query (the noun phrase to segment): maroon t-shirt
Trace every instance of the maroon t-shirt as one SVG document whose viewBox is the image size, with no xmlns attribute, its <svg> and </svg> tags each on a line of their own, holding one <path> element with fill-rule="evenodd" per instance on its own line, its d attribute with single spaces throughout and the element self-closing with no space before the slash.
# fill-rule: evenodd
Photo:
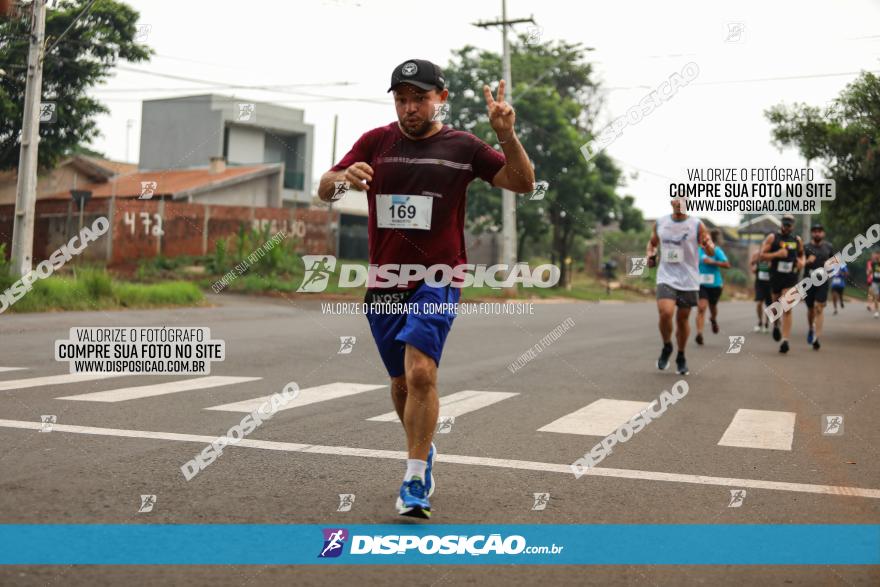
<svg viewBox="0 0 880 587">
<path fill-rule="evenodd" d="M 421 264 L 427 268 L 434 264 L 444 264 L 454 267 L 467 262 L 464 232 L 467 186 L 476 176 L 489 183 L 506 162 L 504 156 L 470 133 L 459 131 L 445 125 L 439 132 L 425 139 L 413 140 L 403 135 L 397 122 L 371 130 L 361 136 L 351 149 L 332 170 L 340 171 L 357 162 L 366 162 L 374 171 L 367 196 L 369 214 L 368 225 L 370 264 Z M 431 224 L 429 230 L 413 228 L 378 228 L 376 194 L 432 196 Z"/>
</svg>

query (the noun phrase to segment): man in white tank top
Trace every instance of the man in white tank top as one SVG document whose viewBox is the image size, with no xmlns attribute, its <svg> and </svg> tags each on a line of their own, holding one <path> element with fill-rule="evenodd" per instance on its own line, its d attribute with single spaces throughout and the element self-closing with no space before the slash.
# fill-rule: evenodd
<svg viewBox="0 0 880 587">
<path fill-rule="evenodd" d="M 646 250 L 650 266 L 658 266 L 656 294 L 659 317 L 659 328 L 663 344 L 661 354 L 657 362 L 658 369 L 666 370 L 672 352 L 673 316 L 675 317 L 675 330 L 678 353 L 676 359 L 677 373 L 686 376 L 688 369 L 684 353 L 689 334 L 689 316 L 691 308 L 698 304 L 699 288 L 699 248 L 701 244 L 709 257 L 714 255 L 714 245 L 707 229 L 699 219 L 687 215 L 684 198 L 671 199 L 673 214 L 658 218 L 653 228 L 652 235 Z M 660 254 L 659 265 L 657 259 L 658 245 Z"/>
</svg>

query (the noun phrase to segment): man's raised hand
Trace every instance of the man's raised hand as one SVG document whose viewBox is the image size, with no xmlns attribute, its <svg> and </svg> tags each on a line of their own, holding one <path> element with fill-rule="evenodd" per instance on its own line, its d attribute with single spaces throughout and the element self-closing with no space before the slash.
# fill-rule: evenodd
<svg viewBox="0 0 880 587">
<path fill-rule="evenodd" d="M 497 99 L 493 97 L 489 86 L 485 84 L 483 90 L 486 101 L 490 124 L 495 132 L 499 135 L 508 133 L 513 130 L 515 119 L 515 115 L 513 107 L 508 103 L 504 101 L 505 85 L 505 80 L 500 80 L 498 88 Z"/>
</svg>

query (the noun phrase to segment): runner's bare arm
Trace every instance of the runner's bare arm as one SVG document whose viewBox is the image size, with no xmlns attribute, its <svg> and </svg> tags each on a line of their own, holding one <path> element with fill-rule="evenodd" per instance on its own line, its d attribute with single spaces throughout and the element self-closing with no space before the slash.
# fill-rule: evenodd
<svg viewBox="0 0 880 587">
<path fill-rule="evenodd" d="M 775 235 L 769 233 L 762 245 L 760 253 L 760 259 L 768 261 L 777 258 L 781 258 L 780 253 L 784 251 L 787 256 L 787 252 L 785 249 L 781 249 L 775 253 L 770 253 L 770 249 L 773 244 L 775 240 Z"/>
<path fill-rule="evenodd" d="M 336 182 L 345 181 L 349 182 L 350 188 L 359 191 L 365 191 L 369 186 L 369 181 L 372 181 L 373 169 L 366 163 L 362 162 L 358 162 L 353 164 L 345 170 L 335 171 L 329 171 L 322 175 L 319 185 L 318 194 L 320 199 L 326 202 L 332 200 L 336 190 Z"/>
<path fill-rule="evenodd" d="M 709 233 L 704 224 L 700 222 L 698 230 L 698 235 L 700 243 L 708 257 L 713 257 L 715 253 L 715 246 Z"/>
<path fill-rule="evenodd" d="M 657 247 L 659 244 L 659 238 L 657 234 L 656 224 L 655 222 L 652 228 L 652 233 L 647 245 L 646 250 L 646 257 L 653 257 L 657 252 Z"/>
<path fill-rule="evenodd" d="M 804 248 L 804 253 L 806 258 L 805 261 L 808 265 L 814 263 L 816 259 L 816 255 L 812 253 L 808 253 L 808 252 L 805 245 Z"/>
<path fill-rule="evenodd" d="M 797 238 L 798 250 L 797 264 L 799 269 L 804 269 L 805 265 L 805 251 L 802 239 L 798 236 Z"/>
<path fill-rule="evenodd" d="M 498 138 L 507 161 L 505 165 L 497 172 L 492 181 L 492 185 L 520 193 L 527 193 L 535 190 L 535 179 L 534 172 L 527 154 L 518 139 L 514 130 L 515 114 L 513 107 L 504 101 L 505 81 L 500 80 L 496 100 L 493 96 L 488 85 L 484 85 L 484 91 L 490 123 Z"/>
</svg>

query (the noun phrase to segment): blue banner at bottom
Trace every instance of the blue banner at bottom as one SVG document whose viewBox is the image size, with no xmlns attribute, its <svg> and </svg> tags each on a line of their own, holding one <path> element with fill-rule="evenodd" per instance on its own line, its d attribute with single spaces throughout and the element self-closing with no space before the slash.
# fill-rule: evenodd
<svg viewBox="0 0 880 587">
<path fill-rule="evenodd" d="M 0 564 L 45 565 L 61 564 L 128 565 L 164 565 L 433 564 L 722 565 L 880 565 L 880 525 L 443 525 L 421 524 L 391 525 L 152 525 L 69 525 L 0 525 Z"/>
</svg>

